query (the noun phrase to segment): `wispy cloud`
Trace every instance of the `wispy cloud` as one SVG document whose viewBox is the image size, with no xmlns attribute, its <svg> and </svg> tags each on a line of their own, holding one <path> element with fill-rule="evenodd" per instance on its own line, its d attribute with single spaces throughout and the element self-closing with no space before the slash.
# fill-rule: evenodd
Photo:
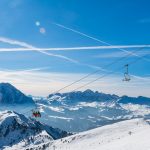
<svg viewBox="0 0 150 150">
<path fill-rule="evenodd" d="M 13 78 L 11 77 L 16 77 L 18 75 L 25 75 L 26 73 L 30 74 L 28 73 L 40 73 L 44 70 L 51 68 L 49 67 L 38 67 L 40 68 L 35 68 L 23 69 L 19 70 L 21 69 L 18 70 L 14 69 L 12 70 L 8 69 L 0 68 L 1 72 L 0 70 L 2 76 L 8 77 Z M 16 80 L 18 79 L 15 80 L 17 81 L 20 79 Z M 10 79 L 9 80 L 10 82 Z"/>
<path fill-rule="evenodd" d="M 143 77 L 135 75 L 132 75 L 130 76 L 136 79 L 147 81 L 149 81 L 150 83 L 150 77 Z"/>
<path fill-rule="evenodd" d="M 0 68 L 1 71 L 10 73 L 14 73 L 15 71 L 15 74 L 19 73 L 32 72 L 40 71 L 45 70 L 51 68 L 49 67 L 40 67 L 36 68 L 22 69 L 12 70 L 8 69 Z"/>
<path fill-rule="evenodd" d="M 43 95 L 41 96 L 46 96 L 51 93 L 52 93 L 61 87 L 63 87 L 67 84 L 71 83 L 73 81 L 71 80 L 76 80 L 84 76 L 85 76 L 85 74 L 65 73 L 54 73 L 37 71 L 25 72 L 20 73 L 15 71 L 10 73 L 9 71 L 0 71 L 1 76 L 0 77 L 0 82 L 3 81 L 8 81 L 27 94 L 37 95 L 38 96 Z M 132 96 L 136 96 L 141 95 L 150 96 L 149 94 L 150 82 L 150 78 L 146 77 L 146 81 L 143 81 L 143 77 L 138 77 L 137 75 L 134 79 L 133 76 L 131 82 L 127 83 L 128 84 L 122 82 L 122 75 L 118 75 L 107 77 L 97 82 L 96 82 L 89 86 L 82 89 L 80 90 L 84 90 L 88 88 L 95 90 L 99 89 L 100 92 L 102 92 L 114 94 L 125 95 L 127 94 Z M 98 74 L 95 75 L 90 77 L 81 82 L 76 84 L 68 89 L 67 89 L 62 92 L 67 92 L 68 90 L 70 91 L 77 87 L 98 77 L 100 75 Z M 133 88 L 137 88 L 134 91 Z"/>
</svg>

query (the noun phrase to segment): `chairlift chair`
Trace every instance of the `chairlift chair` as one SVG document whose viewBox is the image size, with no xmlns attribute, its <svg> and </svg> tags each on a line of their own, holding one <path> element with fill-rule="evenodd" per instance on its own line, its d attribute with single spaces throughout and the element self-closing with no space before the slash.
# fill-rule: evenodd
<svg viewBox="0 0 150 150">
<path fill-rule="evenodd" d="M 125 65 L 126 71 L 124 74 L 124 77 L 123 81 L 129 82 L 131 79 L 129 73 L 128 69 L 129 71 L 128 67 L 129 69 L 129 65 L 127 64 Z"/>
<path fill-rule="evenodd" d="M 37 118 L 41 118 L 41 114 L 39 110 L 38 109 L 34 109 L 33 111 L 32 109 L 32 117 Z"/>
</svg>

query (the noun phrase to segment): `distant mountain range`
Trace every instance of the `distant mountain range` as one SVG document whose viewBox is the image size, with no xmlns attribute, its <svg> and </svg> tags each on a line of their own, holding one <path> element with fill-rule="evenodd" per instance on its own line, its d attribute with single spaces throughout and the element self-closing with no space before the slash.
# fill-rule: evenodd
<svg viewBox="0 0 150 150">
<path fill-rule="evenodd" d="M 150 105 L 150 98 L 141 96 L 137 97 L 132 97 L 124 96 L 120 98 L 119 102 L 125 104 L 131 103 L 134 104 L 146 105 Z"/>
<path fill-rule="evenodd" d="M 82 92 L 82 91 L 71 92 L 65 93 L 61 93 L 51 94 L 48 96 L 48 100 L 55 102 L 64 102 L 68 104 L 71 103 L 71 104 L 81 102 L 103 102 L 118 101 L 119 103 L 123 103 L 125 104 L 130 103 L 135 104 L 150 105 L 150 98 L 145 97 L 141 96 L 137 97 L 132 97 L 124 96 L 120 97 L 114 94 L 113 95 L 100 92 L 97 91 L 95 92 L 89 89 Z M 8 83 L 0 83 L 0 103 L 14 104 L 33 103 L 34 103 L 34 101 L 31 96 L 29 97 L 24 94 L 19 90 L 12 85 Z M 39 100 L 43 100 L 42 98 Z"/>
<path fill-rule="evenodd" d="M 114 94 L 113 95 L 95 91 L 90 90 L 73 92 L 63 93 L 50 94 L 47 98 L 39 97 L 29 97 L 24 94 L 20 91 L 8 83 L 0 83 L 0 105 L 1 103 L 0 111 L 9 110 L 15 111 L 30 117 L 32 116 L 32 109 L 38 108 L 42 115 L 42 116 L 39 120 L 42 122 L 54 127 L 70 132 L 76 132 L 83 131 L 97 127 L 127 119 L 143 117 L 150 118 L 150 98 L 140 96 L 136 97 L 123 96 L 121 97 Z"/>
<path fill-rule="evenodd" d="M 74 103 L 75 102 L 80 102 L 80 101 L 84 102 L 82 101 L 86 102 L 101 101 L 117 100 L 119 97 L 116 95 L 112 95 L 108 94 L 100 93 L 97 91 L 95 92 L 89 89 L 87 90 L 82 92 L 82 91 L 71 92 L 65 93 L 56 93 L 55 95 L 51 94 L 47 97 L 50 99 L 53 99 L 54 97 L 54 101 L 56 97 L 58 99 L 62 98 L 60 99 L 65 99 L 66 101 Z"/>
<path fill-rule="evenodd" d="M 50 94 L 47 99 L 42 99 L 37 101 L 37 104 L 42 107 L 42 108 L 49 117 L 49 123 L 56 127 L 58 127 L 68 131 L 83 131 L 108 124 L 112 124 L 112 123 L 127 119 L 143 117 L 150 118 L 150 98 L 139 96 L 140 97 L 135 97 L 123 96 L 121 97 L 114 94 L 113 95 L 100 92 L 95 92 L 91 90 L 87 90 L 82 92 L 82 91 L 63 93 Z M 60 126 L 58 125 L 61 124 Z"/>
<path fill-rule="evenodd" d="M 107 94 L 100 92 L 97 91 L 95 92 L 89 89 L 84 91 L 69 92 L 67 93 L 62 93 L 50 94 L 48 97 L 49 100 L 54 101 L 64 102 L 69 104 L 69 103 L 86 102 L 103 102 L 118 101 L 118 103 L 123 103 L 125 104 L 130 103 L 135 104 L 150 105 L 150 98 L 145 97 L 141 96 L 137 97 L 132 97 L 124 96 L 120 97 L 114 94 L 113 95 L 109 94 Z"/>
</svg>

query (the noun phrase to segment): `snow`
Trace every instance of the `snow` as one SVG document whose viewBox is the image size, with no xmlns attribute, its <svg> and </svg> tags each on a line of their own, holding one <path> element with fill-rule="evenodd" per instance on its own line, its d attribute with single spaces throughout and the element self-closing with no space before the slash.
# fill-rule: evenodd
<svg viewBox="0 0 150 150">
<path fill-rule="evenodd" d="M 46 100 L 45 99 L 43 103 L 38 102 L 37 105 L 42 115 L 42 117 L 38 119 L 39 121 L 54 127 L 57 128 L 70 132 L 79 132 L 109 124 L 114 123 L 114 122 L 129 119 L 143 117 L 150 117 L 150 106 L 146 105 L 130 104 L 132 103 L 126 104 L 120 104 L 117 102 L 79 102 L 75 104 L 65 105 L 61 104 L 55 105 L 50 103 L 46 104 Z M 32 116 L 32 112 L 30 111 L 35 108 L 31 105 L 18 105 L 14 104 L 16 105 L 8 105 L 6 106 L 2 105 L 0 109 L 1 110 L 5 110 L 7 109 L 16 111 L 30 117 Z M 92 118 L 88 117 L 92 115 Z"/>
<path fill-rule="evenodd" d="M 20 114 L 10 111 L 5 111 L 0 113 L 0 149 L 4 149 L 4 147 L 9 146 L 16 145 L 19 143 L 23 146 L 28 146 L 32 144 L 36 145 L 41 143 L 42 142 L 46 142 L 52 140 L 53 140 L 53 138 L 52 136 L 48 134 L 46 130 L 42 129 L 42 124 L 34 120 L 26 118 L 26 117 Z"/>
<path fill-rule="evenodd" d="M 47 132 L 43 131 L 41 133 L 36 135 L 33 137 L 32 136 L 33 140 L 34 141 L 30 142 L 31 143 L 27 145 L 27 139 L 25 139 L 20 142 L 16 144 L 11 146 L 12 147 L 6 146 L 5 145 L 4 150 L 20 150 L 18 149 L 22 150 L 26 150 L 26 149 L 41 145 L 41 143 L 44 143 L 42 142 L 47 143 L 50 141 L 47 137 L 48 136 Z"/>
<path fill-rule="evenodd" d="M 108 125 L 101 127 L 88 131 L 77 134 L 60 140 L 56 140 L 53 144 L 52 143 L 48 149 L 52 149 L 54 147 L 58 150 L 84 150 L 82 149 L 89 150 L 150 150 L 150 145 L 149 141 L 150 137 L 150 127 L 149 123 L 142 119 L 132 119 L 134 120 L 130 120 L 124 121 L 110 125 Z"/>
<path fill-rule="evenodd" d="M 73 118 L 69 118 L 58 116 L 54 116 L 50 115 L 47 117 L 58 119 L 68 120 L 70 120 L 68 121 L 73 120 Z"/>
<path fill-rule="evenodd" d="M 97 107 L 98 103 L 96 102 L 90 102 L 92 103 L 84 102 L 80 102 L 78 105 L 81 107 L 95 107 L 93 108 Z"/>
<path fill-rule="evenodd" d="M 56 129 L 49 126 L 41 123 L 31 118 L 27 118 L 23 115 L 12 111 L 2 111 L 4 112 L 0 112 L 0 150 L 3 149 L 13 149 L 11 150 L 25 149 L 29 147 L 32 147 L 36 145 L 40 145 L 43 143 L 47 143 L 54 140 L 59 138 L 66 137 L 69 133 L 66 132 L 59 129 Z"/>
<path fill-rule="evenodd" d="M 131 118 L 150 118 L 150 98 L 141 97 L 135 98 L 125 96 L 123 97 L 96 92 L 89 90 L 82 92 L 81 91 L 61 94 L 62 93 L 56 93 L 56 95 L 52 95 L 47 98 L 33 97 L 34 101 L 36 101 L 37 106 L 42 114 L 42 118 L 40 120 L 53 126 L 72 132 L 86 131 L 69 137 L 58 140 L 54 140 L 68 135 L 67 132 L 57 129 L 51 127 L 29 118 L 29 119 L 22 115 L 11 111 L 3 111 L 0 115 L 0 149 L 11 150 L 23 150 L 31 148 L 36 149 L 48 147 L 48 149 L 67 150 L 111 150 L 150 150 L 150 145 L 149 141 L 150 137 L 150 121 L 142 119 L 134 119 Z M 0 103 L 2 104 L 0 110 L 15 110 L 21 113 L 29 112 L 30 117 L 30 110 L 35 107 L 31 97 L 26 96 L 10 84 L 6 83 L 2 83 L 0 86 Z M 99 127 L 94 130 L 84 131 L 90 129 L 97 127 Z M 126 119 L 132 119 L 132 120 L 117 122 Z M 27 101 L 32 103 L 26 103 Z"/>
<path fill-rule="evenodd" d="M 150 136 L 150 120 L 140 119 L 133 119 L 120 122 L 100 127 L 87 131 L 83 132 L 57 140 L 53 140 L 48 134 L 49 133 L 44 130 L 43 130 L 34 134 L 32 130 L 27 129 L 25 133 L 26 134 L 20 134 L 21 132 L 20 131 L 21 127 L 20 126 L 17 130 L 12 128 L 14 118 L 18 120 L 16 121 L 22 126 L 25 124 L 31 126 L 34 122 L 29 123 L 29 120 L 22 115 L 10 111 L 6 111 L 1 114 L 0 119 L 0 125 L 3 130 L 5 130 L 4 125 L 5 127 L 10 126 L 11 128 L 9 129 L 11 129 L 9 133 L 6 137 L 2 136 L 0 139 L 0 143 L 4 145 L 3 148 L 5 150 L 20 150 L 18 149 L 24 150 L 32 148 L 32 150 L 38 150 L 43 148 L 44 149 L 51 150 L 55 149 L 56 150 L 90 150 L 150 150 L 150 146 L 149 142 Z M 7 143 L 13 142 L 12 138 L 16 140 L 15 141 L 12 145 Z M 90 120 L 91 118 L 92 120 L 92 116 L 88 116 Z M 26 136 L 28 132 L 29 134 L 30 132 L 30 136 Z M 21 138 L 23 140 L 18 140 Z M 20 138 L 17 140 L 15 139 Z"/>
<path fill-rule="evenodd" d="M 64 109 L 60 107 L 56 107 L 55 105 L 55 107 L 51 106 L 49 106 L 42 104 L 38 103 L 39 108 L 42 108 L 39 110 L 44 111 L 44 110 L 42 109 L 47 108 L 53 111 L 58 112 L 63 112 L 64 110 Z"/>
<path fill-rule="evenodd" d="M 18 104 L 14 103 L 1 105 L 0 110 L 4 110 L 8 109 L 14 111 L 24 114 L 29 117 L 33 116 L 31 110 L 37 108 L 42 113 L 42 117 L 38 119 L 39 121 L 50 125 L 56 128 L 59 128 L 66 131 L 71 132 L 79 132 L 109 124 L 119 121 L 127 119 L 143 117 L 150 118 L 150 104 L 148 103 L 150 99 L 141 97 L 136 98 L 126 97 L 128 96 L 120 97 L 115 95 L 111 95 L 97 92 L 94 92 L 90 90 L 87 90 L 83 92 L 79 91 L 78 92 L 62 93 L 58 93 L 50 95 L 49 98 L 43 97 L 33 97 L 34 101 L 36 102 L 36 106 L 32 104 Z M 15 95 L 16 89 L 15 90 L 11 90 L 10 94 L 6 94 L 10 99 L 10 95 Z M 12 88 L 6 84 L 4 84 L 5 90 Z M 17 102 L 19 99 L 14 100 Z M 93 118 L 89 118 L 90 115 Z M 15 97 L 18 98 L 20 97 Z"/>
<path fill-rule="evenodd" d="M 130 111 L 136 116 L 141 115 L 139 116 L 149 115 L 150 113 L 150 107 L 146 105 L 133 104 L 129 103 L 131 104 L 121 104 L 121 107 L 126 110 Z"/>
</svg>

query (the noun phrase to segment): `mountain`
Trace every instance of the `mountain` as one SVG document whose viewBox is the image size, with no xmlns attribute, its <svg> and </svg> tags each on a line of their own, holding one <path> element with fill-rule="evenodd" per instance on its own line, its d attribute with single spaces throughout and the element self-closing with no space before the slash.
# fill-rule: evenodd
<svg viewBox="0 0 150 150">
<path fill-rule="evenodd" d="M 117 122 L 124 120 L 135 118 L 139 118 L 143 117 L 146 118 L 150 118 L 150 98 L 143 97 L 141 96 L 137 97 L 133 97 L 123 96 L 121 97 L 114 94 L 113 95 L 100 92 L 96 92 L 91 90 L 87 90 L 82 92 L 82 91 L 63 93 L 50 94 L 47 98 L 36 99 L 37 103 L 37 104 L 41 109 L 41 111 L 44 111 L 43 115 L 45 116 L 41 118 L 41 121 L 50 124 L 51 126 L 59 128 L 65 130 L 69 132 L 78 132 L 85 131 L 90 129 Z"/>
<path fill-rule="evenodd" d="M 149 120 L 141 119 L 132 119 L 130 120 L 122 121 L 120 122 L 105 126 L 96 128 L 88 131 L 78 133 L 70 136 L 55 140 L 45 132 L 40 133 L 42 132 L 39 131 L 38 136 L 37 134 L 33 136 L 28 136 L 28 138 L 25 137 L 24 139 L 16 143 L 14 141 L 13 145 L 3 147 L 4 150 L 39 150 L 64 150 L 68 149 L 73 150 L 81 150 L 85 149 L 90 150 L 121 150 L 149 150 L 150 146 L 149 144 L 150 134 L 150 122 Z M 8 142 L 9 138 L 5 141 Z M 29 133 L 32 134 L 32 132 Z"/>
<path fill-rule="evenodd" d="M 71 103 L 82 102 L 80 101 L 85 102 L 92 102 L 94 101 L 101 102 L 113 100 L 117 100 L 119 97 L 116 95 L 107 94 L 103 93 L 98 93 L 100 92 L 96 91 L 95 92 L 89 89 L 86 90 L 82 92 L 82 91 L 71 92 L 65 93 L 61 93 L 51 94 L 47 97 L 51 100 L 65 100 L 67 104 L 68 103 Z"/>
<path fill-rule="evenodd" d="M 12 150 L 10 147 L 14 149 L 33 149 L 34 146 L 36 150 L 37 149 L 51 149 L 57 147 L 57 149 L 67 147 L 73 149 L 74 146 L 76 149 L 80 150 L 80 144 L 83 146 L 87 144 L 87 149 L 95 149 L 99 146 L 99 141 L 106 144 L 100 144 L 102 149 L 104 145 L 104 148 L 110 150 L 105 146 L 111 144 L 114 146 L 113 143 L 121 144 L 120 142 L 125 143 L 123 137 L 128 138 L 132 136 L 127 136 L 130 131 L 128 131 L 134 127 L 132 132 L 137 130 L 134 139 L 139 134 L 138 130 L 142 127 L 148 132 L 147 128 L 149 123 L 148 119 L 150 118 L 150 98 L 140 96 L 138 97 L 134 97 L 124 96 L 120 97 L 116 95 L 107 94 L 99 92 L 95 92 L 90 90 L 66 93 L 58 93 L 49 95 L 48 98 L 36 97 L 32 97 L 28 99 L 32 100 L 28 103 L 25 99 L 20 97 L 28 97 L 11 85 L 7 83 L 1 83 L 0 86 L 1 99 L 1 104 L 0 111 L 8 109 L 17 111 L 3 111 L 0 115 L 0 149 Z M 25 114 L 30 117 L 32 114 L 31 110 L 35 108 L 35 105 L 38 108 L 42 115 L 42 117 L 38 119 L 40 122 L 30 118 L 28 120 L 24 115 L 18 114 L 20 113 Z M 77 132 L 86 131 L 86 132 L 81 133 L 62 139 L 70 134 L 64 131 L 73 132 Z M 147 121 L 140 119 L 134 119 L 136 118 L 142 118 L 147 119 Z M 93 144 L 97 145 L 94 148 L 90 145 L 95 145 Z M 125 130 L 126 132 L 123 134 L 120 133 Z M 106 138 L 102 138 L 108 136 L 112 139 Z M 94 128 L 98 128 L 90 131 L 87 131 Z M 118 140 L 113 140 L 116 136 Z M 137 141 L 141 140 L 138 136 Z M 77 147 L 77 143 L 79 143 L 79 147 Z M 119 134 L 123 135 L 120 138 Z M 30 103 L 34 105 L 27 105 Z M 19 105 L 12 105 L 14 104 L 21 104 Z M 112 132 L 114 128 L 115 133 Z M 90 139 L 91 143 L 87 141 Z M 136 125 L 135 126 L 135 122 L 138 122 Z M 129 120 L 131 119 L 131 125 Z M 106 141 L 112 141 L 112 143 Z M 120 121 L 124 121 L 120 123 Z M 125 123 L 125 125 L 121 123 Z M 121 147 L 117 147 L 119 149 Z M 109 132 L 108 134 L 107 129 Z"/>
<path fill-rule="evenodd" d="M 0 111 L 6 110 L 10 110 L 25 114 L 29 117 L 32 115 L 32 109 L 38 108 L 42 115 L 42 116 L 39 120 L 44 123 L 56 128 L 70 132 L 79 132 L 84 131 L 105 125 L 128 119 L 143 117 L 146 118 L 150 118 L 150 98 L 143 97 L 141 96 L 137 97 L 133 97 L 123 96 L 121 97 L 114 94 L 107 94 L 100 92 L 90 90 L 73 92 L 63 93 L 49 94 L 48 98 L 36 97 L 28 97 L 23 94 L 11 85 L 7 83 L 0 83 L 0 92 L 4 95 L 1 101 Z M 27 102 L 29 101 L 25 99 L 29 99 L 30 104 Z M 12 105 L 14 104 L 21 104 L 19 105 Z M 35 105 L 29 105 L 33 103 Z"/>
<path fill-rule="evenodd" d="M 113 95 L 109 94 L 106 94 L 101 92 L 95 91 L 95 92 L 89 89 L 88 89 L 84 91 L 79 91 L 64 93 L 60 93 L 50 94 L 48 97 L 49 100 L 55 102 L 56 104 L 56 100 L 58 102 L 64 102 L 69 104 L 70 103 L 85 102 L 102 102 L 115 101 L 119 101 L 117 102 L 122 103 L 126 104 L 128 103 L 137 104 L 146 105 L 150 105 L 150 98 L 141 96 L 137 97 L 133 97 L 123 96 L 121 97 L 114 94 Z"/>
<path fill-rule="evenodd" d="M 137 97 L 132 97 L 124 96 L 120 98 L 119 103 L 128 104 L 130 103 L 135 104 L 146 105 L 150 105 L 150 98 L 145 97 L 141 96 Z"/>
<path fill-rule="evenodd" d="M 91 130 L 84 132 L 79 133 L 62 139 L 61 140 L 57 140 L 52 143 L 50 142 L 48 147 L 47 150 L 51 149 L 64 150 L 68 149 L 73 150 L 84 150 L 82 149 L 91 150 L 141 150 L 149 150 L 150 148 L 149 140 L 150 138 L 150 122 L 142 119 L 132 119 L 134 120 L 129 120 L 101 127 Z M 34 150 L 34 146 L 33 149 Z"/>
<path fill-rule="evenodd" d="M 21 104 L 30 103 L 34 104 L 34 102 L 31 97 L 29 97 L 25 95 L 20 91 L 10 84 L 8 83 L 0 83 L 0 103 L 3 104 Z"/>
<path fill-rule="evenodd" d="M 5 111 L 0 113 L 0 149 L 3 149 L 10 146 L 16 145 L 19 143 L 21 143 L 21 145 L 27 147 L 25 148 L 35 145 L 39 145 L 39 144 L 48 142 L 53 140 L 56 139 L 64 137 L 70 134 L 67 134 L 67 132 L 59 130 L 61 129 L 56 129 L 44 124 L 40 123 L 40 122 L 30 118 L 31 119 L 26 118 L 24 115 L 16 113 L 16 112 L 9 111 Z"/>
</svg>

